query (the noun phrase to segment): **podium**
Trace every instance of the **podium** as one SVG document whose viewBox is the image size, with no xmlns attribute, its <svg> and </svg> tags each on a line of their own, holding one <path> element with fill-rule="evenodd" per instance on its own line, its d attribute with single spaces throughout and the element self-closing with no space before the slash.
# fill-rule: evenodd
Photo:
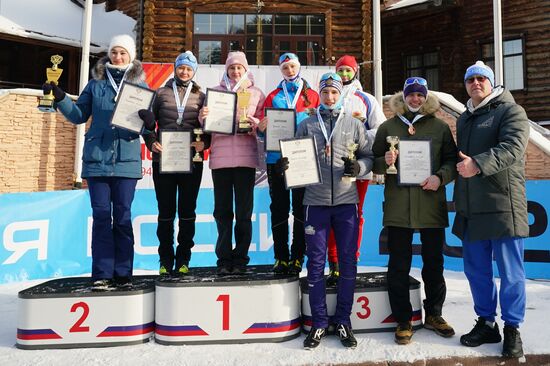
<svg viewBox="0 0 550 366">
<path fill-rule="evenodd" d="M 156 324 L 155 342 L 166 345 L 224 343 L 279 342 L 299 337 L 301 324 L 299 294 L 299 280 L 297 276 L 272 274 L 272 266 L 249 266 L 246 275 L 217 276 L 215 267 L 192 268 L 189 274 L 183 277 L 158 278 L 155 284 L 155 296 L 156 300 L 155 315 Z"/>
<path fill-rule="evenodd" d="M 120 346 L 147 342 L 153 335 L 155 326 L 154 313 L 154 276 L 134 276 L 132 287 L 124 289 L 119 288 L 108 291 L 96 292 L 92 291 L 90 278 L 67 278 L 51 280 L 19 292 L 18 297 L 18 314 L 16 347 L 22 349 L 73 348 Z"/>
<path fill-rule="evenodd" d="M 394 331 L 397 325 L 395 320 L 392 315 L 387 290 L 386 272 L 373 272 L 369 273 L 358 273 L 356 281 L 352 311 L 351 312 L 351 322 L 354 333 Z M 412 324 L 414 330 L 422 327 L 422 310 L 420 288 L 420 282 L 409 276 L 409 283 L 410 299 L 413 310 Z M 312 322 L 309 301 L 307 278 L 301 278 L 300 283 L 302 298 L 302 310 L 303 330 L 307 332 L 311 329 Z M 334 315 L 336 306 L 336 286 L 326 287 L 326 297 L 327 311 L 329 316 Z"/>
</svg>

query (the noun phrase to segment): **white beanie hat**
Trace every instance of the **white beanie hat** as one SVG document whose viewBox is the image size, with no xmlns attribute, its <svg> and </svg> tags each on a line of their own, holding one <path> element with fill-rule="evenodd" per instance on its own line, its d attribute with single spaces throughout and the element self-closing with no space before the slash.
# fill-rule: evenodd
<svg viewBox="0 0 550 366">
<path fill-rule="evenodd" d="M 128 53 L 130 57 L 130 62 L 134 61 L 136 54 L 136 49 L 135 40 L 130 36 L 126 34 L 117 35 L 112 38 L 109 45 L 108 53 L 110 56 L 111 50 L 115 47 L 121 47 L 125 49 Z"/>
</svg>

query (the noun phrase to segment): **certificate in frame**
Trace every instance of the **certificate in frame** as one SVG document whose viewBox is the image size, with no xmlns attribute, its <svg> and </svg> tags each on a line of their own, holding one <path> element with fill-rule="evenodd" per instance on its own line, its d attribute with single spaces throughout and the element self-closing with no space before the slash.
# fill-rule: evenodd
<svg viewBox="0 0 550 366">
<path fill-rule="evenodd" d="M 138 112 L 141 109 L 150 109 L 156 95 L 155 91 L 145 87 L 124 81 L 118 96 L 110 121 L 111 125 L 131 131 L 135 133 L 140 134 L 143 128 L 143 120 L 139 117 Z"/>
<path fill-rule="evenodd" d="M 159 139 L 162 146 L 162 150 L 159 163 L 160 173 L 192 173 L 192 153 L 191 151 L 192 131 L 171 130 L 161 130 L 160 133 Z"/>
<path fill-rule="evenodd" d="M 411 139 L 401 138 L 399 141 L 398 151 L 399 149 L 399 157 L 397 162 L 398 182 L 399 186 L 418 186 L 427 178 L 432 175 L 431 141 L 430 139 Z"/>
<path fill-rule="evenodd" d="M 228 91 L 218 90 L 207 88 L 206 93 L 205 104 L 208 108 L 209 112 L 204 121 L 203 130 L 208 133 L 217 133 L 231 135 L 235 134 L 235 122 L 237 103 L 237 93 Z"/>
<path fill-rule="evenodd" d="M 265 134 L 265 150 L 267 151 L 280 152 L 280 146 L 279 141 L 282 140 L 292 139 L 294 137 L 296 128 L 296 111 L 292 109 L 265 108 L 265 115 L 268 119 L 268 122 Z"/>
<path fill-rule="evenodd" d="M 288 159 L 288 168 L 284 173 L 285 185 L 287 189 L 296 188 L 319 184 L 322 184 L 322 180 L 319 163 L 317 156 L 317 151 L 316 142 L 313 136 L 306 136 L 304 137 L 281 140 L 279 141 L 281 154 Z"/>
</svg>

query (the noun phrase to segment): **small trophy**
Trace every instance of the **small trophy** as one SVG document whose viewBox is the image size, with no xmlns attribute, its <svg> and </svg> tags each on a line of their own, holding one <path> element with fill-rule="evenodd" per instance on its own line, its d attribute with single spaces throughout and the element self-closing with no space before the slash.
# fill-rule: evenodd
<svg viewBox="0 0 550 366">
<path fill-rule="evenodd" d="M 247 115 L 248 106 L 251 98 L 251 92 L 241 91 L 238 94 L 238 106 L 241 110 L 241 114 L 238 125 L 237 133 L 249 133 L 252 129 L 251 124 L 248 122 Z"/>
<path fill-rule="evenodd" d="M 396 146 L 399 142 L 399 137 L 397 136 L 387 136 L 386 140 L 390 145 L 389 151 L 394 152 L 392 151 L 396 151 L 395 144 Z M 386 170 L 386 174 L 397 174 L 397 169 L 395 166 L 395 164 L 391 164 Z"/>
<path fill-rule="evenodd" d="M 196 136 L 195 140 L 196 142 L 200 142 L 201 140 L 201 135 L 204 133 L 202 129 L 200 128 L 196 128 L 192 130 L 194 131 L 193 132 Z M 203 160 L 198 151 L 196 151 L 195 154 L 192 159 L 193 162 L 202 162 Z"/>
<path fill-rule="evenodd" d="M 52 82 L 57 83 L 61 75 L 63 70 L 57 66 L 63 61 L 63 57 L 59 55 L 53 55 L 50 59 L 53 65 L 51 68 L 47 68 L 46 71 L 47 79 L 46 83 L 50 83 Z M 42 112 L 56 112 L 55 108 L 53 107 L 54 101 L 53 91 L 50 91 L 50 93 L 39 98 L 38 109 Z"/>
<path fill-rule="evenodd" d="M 350 140 L 346 146 L 348 154 L 348 156 L 347 156 L 351 161 L 355 161 L 356 157 L 355 156 L 355 152 L 358 148 L 358 144 Z M 341 180 L 348 184 L 352 184 L 351 183 L 356 181 L 356 177 L 345 173 Z"/>
</svg>

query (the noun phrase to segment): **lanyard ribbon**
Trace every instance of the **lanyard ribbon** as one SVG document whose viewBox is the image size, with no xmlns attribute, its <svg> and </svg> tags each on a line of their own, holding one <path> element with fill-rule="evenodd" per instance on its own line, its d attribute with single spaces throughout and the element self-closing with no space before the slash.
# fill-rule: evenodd
<svg viewBox="0 0 550 366">
<path fill-rule="evenodd" d="M 319 109 L 318 107 L 316 111 L 316 112 L 321 131 L 322 132 L 325 139 L 326 145 L 325 143 L 327 153 L 328 152 L 330 151 L 331 140 L 334 133 L 337 128 L 338 124 L 341 119 L 343 115 L 343 108 L 341 108 L 334 126 L 331 132 L 330 136 L 328 136 L 328 133 L 324 124 L 324 122 L 320 114 Z"/>
<path fill-rule="evenodd" d="M 182 124 L 184 111 L 193 85 L 193 81 L 190 81 L 188 85 L 182 101 L 180 101 L 179 94 L 176 82 L 174 81 L 172 84 L 175 99 L 177 110 L 178 115 L 178 119 L 176 121 L 177 124 L 180 125 Z"/>
<path fill-rule="evenodd" d="M 117 86 L 115 81 L 111 73 L 108 68 L 108 67 L 105 68 L 110 83 L 114 90 L 116 95 L 115 96 L 114 101 L 116 102 L 118 98 L 119 93 L 122 87 L 122 85 L 126 78 L 127 74 L 131 67 L 131 64 L 126 70 L 124 73 L 123 77 L 119 85 Z"/>
<path fill-rule="evenodd" d="M 416 122 L 421 118 L 425 116 L 421 114 L 419 114 L 414 117 L 412 122 L 407 119 L 407 118 L 400 114 L 397 114 L 400 119 L 410 128 L 414 128 L 413 125 Z"/>
<path fill-rule="evenodd" d="M 302 79 L 299 79 L 298 83 L 298 87 L 295 95 L 291 103 L 290 98 L 286 85 L 288 83 L 284 80 L 282 86 L 287 105 L 287 108 L 291 109 L 295 109 L 295 107 L 299 98 L 304 84 Z"/>
</svg>

